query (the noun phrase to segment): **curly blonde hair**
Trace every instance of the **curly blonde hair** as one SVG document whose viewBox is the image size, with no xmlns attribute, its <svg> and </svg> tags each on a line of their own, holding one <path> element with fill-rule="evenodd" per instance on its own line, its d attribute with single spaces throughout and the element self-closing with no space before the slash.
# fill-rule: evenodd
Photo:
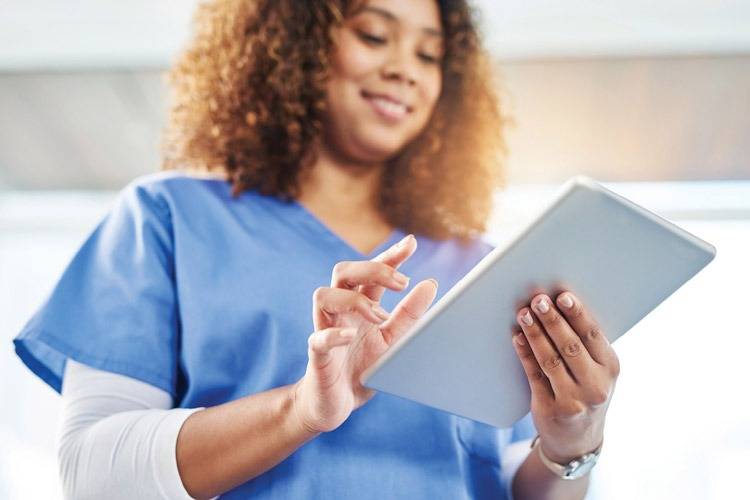
<svg viewBox="0 0 750 500">
<path fill-rule="evenodd" d="M 194 14 L 194 36 L 166 76 L 172 91 L 172 102 L 162 140 L 162 169 L 222 171 L 231 183 L 234 198 L 249 188 L 287 200 L 298 196 L 300 170 L 315 160 L 315 142 L 321 138 L 330 55 L 333 45 L 329 31 L 351 12 L 356 0 L 309 0 L 302 8 L 297 0 L 214 0 L 201 3 Z M 386 163 L 379 189 L 378 207 L 387 222 L 403 230 L 440 240 L 455 237 L 465 241 L 485 231 L 495 189 L 506 184 L 502 162 L 505 151 L 502 132 L 504 121 L 494 86 L 488 57 L 481 48 L 471 9 L 464 0 L 438 1 L 445 40 L 445 53 L 442 63 L 442 91 L 429 122 L 419 135 Z"/>
</svg>

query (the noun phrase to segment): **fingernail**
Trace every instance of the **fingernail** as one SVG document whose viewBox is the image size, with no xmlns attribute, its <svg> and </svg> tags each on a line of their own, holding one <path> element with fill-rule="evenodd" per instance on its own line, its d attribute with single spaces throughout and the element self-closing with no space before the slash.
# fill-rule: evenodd
<svg viewBox="0 0 750 500">
<path fill-rule="evenodd" d="M 389 317 L 389 313 L 378 304 L 373 304 L 372 309 L 375 313 L 378 316 L 384 320 L 387 320 Z"/>
<path fill-rule="evenodd" d="M 536 306 L 536 309 L 543 314 L 548 312 L 549 310 L 549 305 L 546 300 L 547 299 L 543 299 L 539 300 Z"/>
<path fill-rule="evenodd" d="M 393 276 L 396 281 L 403 285 L 408 285 L 410 278 L 405 275 L 401 273 L 396 271 Z"/>
<path fill-rule="evenodd" d="M 529 326 L 533 324 L 533 320 L 529 312 L 530 311 L 525 311 L 525 312 L 521 317 L 522 322 L 526 325 Z"/>
<path fill-rule="evenodd" d="M 401 248 L 405 246 L 408 241 L 411 239 L 409 238 L 413 238 L 413 234 L 409 234 L 403 238 L 396 246 L 397 248 Z"/>
<path fill-rule="evenodd" d="M 436 288 L 439 286 L 437 280 L 433 278 L 429 278 L 429 281 L 431 281 L 435 284 Z"/>
<path fill-rule="evenodd" d="M 525 345 L 525 340 L 524 340 L 522 332 L 515 332 L 514 337 L 514 339 L 518 344 L 522 346 Z"/>
<path fill-rule="evenodd" d="M 564 294 L 560 299 L 560 303 L 563 307 L 567 308 L 571 308 L 573 305 L 573 301 L 572 297 L 568 294 Z"/>
</svg>

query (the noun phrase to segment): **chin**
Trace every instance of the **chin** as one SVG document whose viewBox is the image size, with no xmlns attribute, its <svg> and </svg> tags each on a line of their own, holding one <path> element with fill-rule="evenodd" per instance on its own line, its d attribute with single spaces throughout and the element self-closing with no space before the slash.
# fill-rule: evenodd
<svg viewBox="0 0 750 500">
<path fill-rule="evenodd" d="M 352 137 L 352 142 L 357 145 L 353 148 L 358 154 L 354 155 L 360 157 L 366 161 L 385 161 L 390 159 L 396 155 L 405 147 L 410 143 L 412 139 L 402 134 L 385 133 L 381 130 L 375 131 L 364 132 L 357 137 Z"/>
<path fill-rule="evenodd" d="M 396 145 L 392 144 L 386 144 L 380 143 L 374 144 L 363 144 L 358 148 L 360 152 L 359 156 L 365 161 L 372 162 L 378 162 L 387 161 L 399 153 L 405 144 L 401 143 Z"/>
</svg>

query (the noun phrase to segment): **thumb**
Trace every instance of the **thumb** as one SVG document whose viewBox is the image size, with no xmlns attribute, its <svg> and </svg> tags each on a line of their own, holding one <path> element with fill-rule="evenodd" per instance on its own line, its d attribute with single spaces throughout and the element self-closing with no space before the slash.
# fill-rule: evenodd
<svg viewBox="0 0 750 500">
<path fill-rule="evenodd" d="M 436 280 L 431 278 L 420 282 L 412 289 L 410 293 L 399 302 L 392 312 L 390 318 L 379 326 L 380 330 L 386 343 L 391 346 L 407 333 L 416 322 L 428 309 L 436 297 L 438 285 Z"/>
</svg>

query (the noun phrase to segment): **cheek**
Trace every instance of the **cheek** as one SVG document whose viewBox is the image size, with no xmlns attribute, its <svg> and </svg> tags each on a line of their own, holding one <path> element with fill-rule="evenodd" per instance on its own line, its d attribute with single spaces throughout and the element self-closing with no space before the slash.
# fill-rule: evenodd
<svg viewBox="0 0 750 500">
<path fill-rule="evenodd" d="M 422 92 L 422 105 L 421 107 L 423 111 L 421 118 L 423 122 L 426 122 L 432 114 L 440 97 L 442 86 L 442 82 L 439 73 L 431 79 L 426 79 Z"/>
<path fill-rule="evenodd" d="M 442 77 L 440 72 L 436 70 L 436 74 L 428 82 L 426 92 L 427 96 L 426 98 L 430 105 L 429 104 L 430 109 L 434 108 L 434 107 L 439 99 L 442 89 Z"/>
<path fill-rule="evenodd" d="M 342 79 L 357 79 L 366 75 L 374 69 L 377 65 L 377 58 L 366 48 L 361 46 L 361 44 L 351 36 L 344 35 L 340 38 L 340 42 L 334 52 L 332 59 L 332 76 Z"/>
</svg>

